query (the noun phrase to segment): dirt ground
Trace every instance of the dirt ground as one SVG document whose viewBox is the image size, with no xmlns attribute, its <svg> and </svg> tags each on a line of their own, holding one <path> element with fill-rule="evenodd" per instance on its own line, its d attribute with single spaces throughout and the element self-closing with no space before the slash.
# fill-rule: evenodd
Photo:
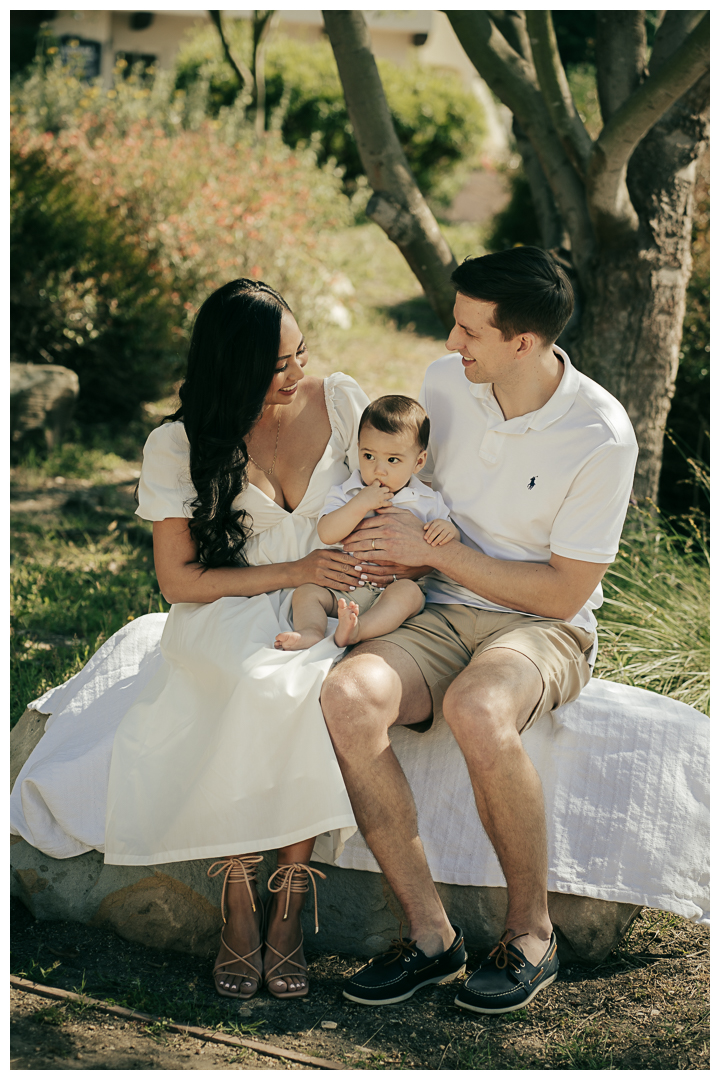
<svg viewBox="0 0 720 1080">
<path fill-rule="evenodd" d="M 58 1004 L 30 993 L 11 991 L 11 1069 L 259 1069 L 280 1071 L 313 1068 L 242 1049 L 218 1046 L 166 1031 L 167 1022 L 195 1024 L 346 1064 L 347 1069 L 708 1069 L 708 931 L 676 917 L 645 910 L 620 948 L 595 970 L 565 967 L 556 983 L 527 1009 L 504 1017 L 475 1018 L 454 1006 L 455 985 L 422 989 L 408 1003 L 382 1008 L 365 1008 L 342 998 L 342 979 L 362 963 L 353 957 L 310 955 L 311 993 L 307 1000 L 280 1003 L 263 992 L 243 1006 L 214 994 L 208 961 L 176 953 L 154 950 L 122 940 L 109 931 L 68 922 L 37 922 L 19 902 L 12 902 L 12 973 L 161 1017 L 153 1024 L 117 1019 L 77 1003 Z M 471 966 L 481 958 L 471 953 Z"/>
</svg>

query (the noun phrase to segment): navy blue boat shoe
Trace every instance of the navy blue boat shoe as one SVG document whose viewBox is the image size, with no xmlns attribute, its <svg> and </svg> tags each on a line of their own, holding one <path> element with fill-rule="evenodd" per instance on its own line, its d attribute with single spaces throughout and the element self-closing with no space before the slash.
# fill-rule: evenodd
<svg viewBox="0 0 720 1080">
<path fill-rule="evenodd" d="M 466 957 L 462 930 L 454 925 L 455 937 L 449 949 L 437 956 L 429 958 L 417 947 L 415 942 L 401 937 L 393 941 L 388 951 L 375 957 L 348 980 L 342 996 L 352 1001 L 368 1005 L 385 1005 L 398 1003 L 408 999 L 420 988 L 426 985 L 449 982 L 464 973 Z"/>
<path fill-rule="evenodd" d="M 520 950 L 512 944 L 516 937 L 505 943 L 501 941 L 489 954 L 474 973 L 469 976 L 455 999 L 455 1004 L 470 1011 L 486 1014 L 499 1014 L 519 1010 L 531 1002 L 540 991 L 547 988 L 556 980 L 559 968 L 556 939 L 554 932 L 550 939 L 548 949 L 537 966 L 530 963 Z"/>
</svg>

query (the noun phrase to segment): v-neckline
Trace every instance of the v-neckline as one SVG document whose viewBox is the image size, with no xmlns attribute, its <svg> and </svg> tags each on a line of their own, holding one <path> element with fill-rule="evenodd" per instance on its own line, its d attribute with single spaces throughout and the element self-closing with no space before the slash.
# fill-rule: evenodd
<svg viewBox="0 0 720 1080">
<path fill-rule="evenodd" d="M 317 463 L 309 477 L 305 492 L 295 508 L 289 510 L 282 506 L 256 485 L 248 480 L 248 486 L 253 488 L 256 492 L 284 514 L 291 516 L 298 510 L 306 498 L 316 472 L 330 449 L 330 442 L 335 433 L 327 398 L 327 378 L 323 378 L 323 387 L 324 401 L 327 415 L 331 428 L 331 433 L 323 453 Z"/>
</svg>

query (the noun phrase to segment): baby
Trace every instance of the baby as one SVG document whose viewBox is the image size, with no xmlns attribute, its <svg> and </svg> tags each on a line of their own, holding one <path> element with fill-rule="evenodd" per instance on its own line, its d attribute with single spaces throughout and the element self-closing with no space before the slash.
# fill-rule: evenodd
<svg viewBox="0 0 720 1080">
<path fill-rule="evenodd" d="M 365 410 L 360 420 L 358 438 L 360 468 L 343 484 L 330 489 L 318 523 L 318 535 L 325 545 L 339 544 L 364 518 L 373 516 L 380 508 L 392 506 L 410 510 L 424 523 L 425 541 L 434 546 L 459 538 L 459 531 L 449 519 L 449 512 L 441 496 L 416 478 L 426 461 L 430 422 L 423 408 L 412 398 L 389 394 L 374 401 Z M 277 634 L 275 648 L 286 650 L 304 650 L 323 639 L 326 633 L 328 616 L 337 616 L 339 624 L 333 639 L 340 648 L 391 632 L 424 607 L 425 597 L 421 584 L 409 579 L 398 579 L 384 588 L 365 582 L 351 594 L 312 584 L 304 584 L 295 590 L 292 603 L 294 631 Z"/>
</svg>

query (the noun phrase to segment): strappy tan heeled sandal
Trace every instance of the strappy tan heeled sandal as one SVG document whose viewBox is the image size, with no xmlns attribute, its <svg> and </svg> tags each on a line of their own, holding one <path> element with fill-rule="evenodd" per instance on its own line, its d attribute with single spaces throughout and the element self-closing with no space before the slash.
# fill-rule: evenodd
<svg viewBox="0 0 720 1080">
<path fill-rule="evenodd" d="M 262 982 L 262 972 L 251 960 L 259 954 L 258 961 L 261 962 L 262 948 L 263 910 L 259 900 L 255 901 L 250 884 L 257 880 L 257 869 L 264 857 L 256 855 L 231 856 L 213 863 L 207 871 L 207 876 L 211 878 L 225 872 L 221 900 L 221 910 L 223 921 L 223 930 L 221 930 L 221 943 L 228 952 L 232 954 L 232 958 L 222 962 L 216 961 L 212 972 L 217 994 L 245 1001 L 253 997 L 257 992 Z M 260 932 L 261 943 L 247 955 L 242 956 L 229 946 L 224 936 L 224 928 L 227 923 L 225 911 L 225 898 L 228 881 L 232 883 L 245 882 L 254 914 L 259 904 L 261 913 Z M 219 974 L 236 976 L 243 982 L 254 984 L 248 992 L 232 991 L 221 987 L 218 983 Z M 255 975 L 224 971 L 224 969 L 238 962 L 244 963 Z"/>
<path fill-rule="evenodd" d="M 264 974 L 264 984 L 270 994 L 278 999 L 287 999 L 307 996 L 310 987 L 307 981 L 307 965 L 295 958 L 302 948 L 304 937 L 301 929 L 301 940 L 297 947 L 285 957 L 266 940 L 265 948 L 280 959 Z M 281 865 L 270 877 L 267 884 L 268 890 L 273 893 L 286 892 L 286 901 L 283 919 L 288 919 L 290 893 L 305 893 L 309 891 L 309 882 L 313 882 L 315 917 L 315 933 L 319 931 L 317 901 L 317 890 L 314 875 L 326 880 L 326 875 L 313 867 L 300 863 Z M 278 992 L 271 988 L 270 983 L 274 980 L 301 975 L 307 982 L 303 989 Z M 289 964 L 299 969 L 295 972 L 289 971 L 280 972 L 276 969 Z M 277 878 L 277 885 L 272 885 Z"/>
</svg>

